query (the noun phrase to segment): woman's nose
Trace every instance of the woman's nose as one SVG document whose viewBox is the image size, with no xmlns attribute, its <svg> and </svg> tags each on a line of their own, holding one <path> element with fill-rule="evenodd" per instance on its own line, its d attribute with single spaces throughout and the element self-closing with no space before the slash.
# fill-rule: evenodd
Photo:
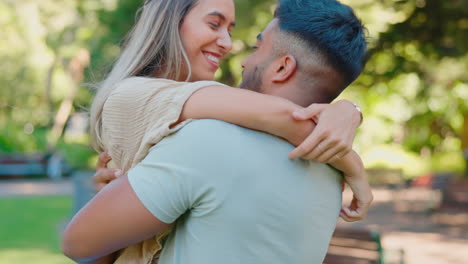
<svg viewBox="0 0 468 264">
<path fill-rule="evenodd" d="M 226 52 L 226 53 L 230 51 L 231 51 L 232 47 L 232 40 L 230 35 L 228 31 L 223 31 L 217 41 L 217 44 L 223 48 Z"/>
</svg>

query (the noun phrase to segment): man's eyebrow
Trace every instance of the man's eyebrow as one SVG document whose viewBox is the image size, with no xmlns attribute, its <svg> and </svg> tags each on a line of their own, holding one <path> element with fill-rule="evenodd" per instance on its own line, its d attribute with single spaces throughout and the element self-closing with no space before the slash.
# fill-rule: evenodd
<svg viewBox="0 0 468 264">
<path fill-rule="evenodd" d="M 216 11 L 209 13 L 208 16 L 216 16 L 220 18 L 221 20 L 226 21 L 226 19 L 225 15 L 224 15 L 221 13 L 217 11 Z M 230 26 L 235 27 L 236 25 L 235 21 L 234 23 L 233 21 L 230 25 Z"/>
</svg>

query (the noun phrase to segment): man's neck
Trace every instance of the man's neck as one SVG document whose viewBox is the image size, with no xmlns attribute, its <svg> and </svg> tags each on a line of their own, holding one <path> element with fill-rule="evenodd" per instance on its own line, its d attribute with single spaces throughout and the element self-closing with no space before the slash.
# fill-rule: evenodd
<svg viewBox="0 0 468 264">
<path fill-rule="evenodd" d="M 289 82 L 285 83 L 277 84 L 272 84 L 268 91 L 272 91 L 268 94 L 284 98 L 296 104 L 301 106 L 306 107 L 313 103 L 312 97 L 310 94 L 306 94 L 308 90 L 306 87 L 299 87 L 294 83 Z"/>
</svg>

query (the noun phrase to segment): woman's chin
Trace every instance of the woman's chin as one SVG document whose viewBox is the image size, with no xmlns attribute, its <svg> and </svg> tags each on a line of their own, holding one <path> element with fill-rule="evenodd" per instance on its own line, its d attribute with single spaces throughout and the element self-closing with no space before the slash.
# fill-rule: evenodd
<svg viewBox="0 0 468 264">
<path fill-rule="evenodd" d="M 190 79 L 191 82 L 200 81 L 206 81 L 206 80 L 210 81 L 214 80 L 214 73 L 204 73 L 202 74 L 192 74 L 191 78 Z"/>
</svg>

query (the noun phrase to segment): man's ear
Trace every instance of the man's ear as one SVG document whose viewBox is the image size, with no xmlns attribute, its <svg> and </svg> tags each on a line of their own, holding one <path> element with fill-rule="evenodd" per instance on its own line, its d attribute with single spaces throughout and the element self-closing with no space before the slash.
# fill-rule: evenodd
<svg viewBox="0 0 468 264">
<path fill-rule="evenodd" d="M 286 81 L 293 76 L 296 71 L 297 67 L 297 62 L 295 58 L 293 56 L 289 55 L 279 57 L 275 63 L 275 71 L 274 75 L 272 79 L 273 82 L 284 82 Z"/>
</svg>

